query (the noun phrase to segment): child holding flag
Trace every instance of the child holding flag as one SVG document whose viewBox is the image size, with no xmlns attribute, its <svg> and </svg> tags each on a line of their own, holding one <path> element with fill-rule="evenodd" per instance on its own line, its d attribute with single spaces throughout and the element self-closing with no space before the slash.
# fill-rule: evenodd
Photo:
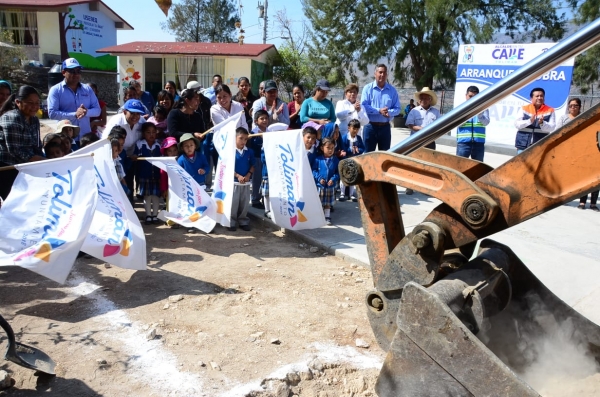
<svg viewBox="0 0 600 397">
<path fill-rule="evenodd" d="M 246 231 L 250 231 L 249 220 L 247 214 L 250 197 L 250 182 L 254 169 L 255 160 L 253 150 L 246 147 L 249 135 L 248 131 L 243 127 L 236 128 L 236 152 L 234 172 L 234 186 L 229 231 L 236 231 L 236 225 L 239 225 L 242 230 Z"/>
<path fill-rule="evenodd" d="M 325 219 L 327 225 L 331 225 L 331 217 L 330 213 L 335 199 L 335 187 L 340 179 L 338 168 L 339 160 L 334 156 L 335 150 L 335 145 L 332 137 L 326 137 L 321 140 L 320 150 L 321 152 L 316 158 L 312 166 L 313 176 L 315 180 L 324 212 Z"/>
<path fill-rule="evenodd" d="M 157 217 L 159 209 L 160 181 L 160 170 L 148 162 L 144 161 L 137 164 L 136 169 L 138 178 L 137 181 L 137 194 L 143 196 L 146 215 L 145 224 L 147 225 L 160 222 Z M 157 130 L 155 124 L 146 122 L 141 126 L 143 139 L 137 141 L 134 150 L 134 157 L 161 157 L 160 145 L 157 141 Z"/>
</svg>

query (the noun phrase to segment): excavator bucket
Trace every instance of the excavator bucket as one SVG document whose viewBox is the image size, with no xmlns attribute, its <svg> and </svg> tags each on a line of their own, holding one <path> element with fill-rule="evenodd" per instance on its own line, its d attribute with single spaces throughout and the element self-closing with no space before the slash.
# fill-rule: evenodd
<svg viewBox="0 0 600 397">
<path fill-rule="evenodd" d="M 589 362 L 591 372 L 600 356 L 600 328 L 582 316 L 548 290 L 507 247 L 490 240 L 483 240 L 477 257 L 427 288 L 411 281 L 404 286 L 397 313 L 397 329 L 389 347 L 388 353 L 376 385 L 379 397 L 405 396 L 540 396 L 537 392 L 519 376 L 537 366 L 548 365 L 547 347 L 565 350 L 564 341 L 578 349 L 579 359 Z"/>
</svg>

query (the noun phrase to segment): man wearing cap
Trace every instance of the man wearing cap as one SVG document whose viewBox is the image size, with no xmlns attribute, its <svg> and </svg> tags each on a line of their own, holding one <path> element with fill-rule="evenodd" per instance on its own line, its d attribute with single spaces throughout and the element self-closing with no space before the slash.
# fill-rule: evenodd
<svg viewBox="0 0 600 397">
<path fill-rule="evenodd" d="M 378 64 L 375 69 L 375 81 L 366 85 L 363 89 L 361 97 L 361 103 L 366 112 L 370 122 L 363 129 L 363 137 L 366 148 L 365 152 L 371 152 L 377 150 L 388 150 L 391 145 L 391 129 L 390 122 L 396 116 L 400 114 L 401 109 L 397 92 L 394 87 L 387 82 L 388 73 L 386 64 Z"/>
<path fill-rule="evenodd" d="M 203 95 L 211 101 L 211 106 L 215 104 L 216 104 L 217 99 L 216 98 L 215 89 L 218 85 L 222 85 L 222 76 L 216 73 L 213 77 L 212 82 L 212 86 L 203 91 L 202 92 Z"/>
<path fill-rule="evenodd" d="M 135 159 L 133 154 L 136 142 L 142 138 L 141 128 L 142 124 L 140 122 L 141 117 L 145 112 L 145 108 L 139 99 L 130 99 L 123 105 L 123 112 L 112 117 L 109 121 L 103 133 L 102 138 L 107 139 L 113 127 L 120 126 L 126 130 L 127 134 L 123 145 L 128 157 Z M 131 192 L 133 192 L 134 166 L 132 166 L 128 169 L 125 169 L 127 186 Z"/>
<path fill-rule="evenodd" d="M 489 111 L 487 109 L 479 114 L 468 120 L 457 129 L 457 146 L 456 155 L 467 158 L 471 158 L 479 161 L 483 161 L 485 151 L 484 147 L 486 134 L 486 127 L 490 122 Z M 466 100 L 470 99 L 479 93 L 479 90 L 477 86 L 468 86 L 466 94 Z"/>
<path fill-rule="evenodd" d="M 48 113 L 50 118 L 56 120 L 68 119 L 75 125 L 79 126 L 81 130 L 81 136 L 87 133 L 91 132 L 90 118 L 99 116 L 102 112 L 97 98 L 92 88 L 85 84 L 80 83 L 82 67 L 75 58 L 69 58 L 62 62 L 62 73 L 65 79 L 51 88 L 48 95 Z"/>
<path fill-rule="evenodd" d="M 261 109 L 266 110 L 269 115 L 269 125 L 276 123 L 283 123 L 288 125 L 290 124 L 289 111 L 286 103 L 278 98 L 278 90 L 277 83 L 272 80 L 266 80 L 264 86 L 264 96 L 254 101 L 252 108 L 252 113 L 253 113 Z"/>
</svg>

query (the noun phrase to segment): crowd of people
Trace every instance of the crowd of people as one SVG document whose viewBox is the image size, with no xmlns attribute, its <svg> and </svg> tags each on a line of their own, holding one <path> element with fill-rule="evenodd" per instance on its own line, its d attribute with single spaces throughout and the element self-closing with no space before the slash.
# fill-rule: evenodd
<svg viewBox="0 0 600 397">
<path fill-rule="evenodd" d="M 300 84 L 293 87 L 293 100 L 287 104 L 280 98 L 277 83 L 271 79 L 259 83 L 259 96 L 253 94 L 251 81 L 245 77 L 238 78 L 238 91 L 234 96 L 219 74 L 213 77 L 211 87 L 203 89 L 197 81 L 189 81 L 180 93 L 174 81 L 168 81 L 155 99 L 134 80 L 126 90 L 124 103 L 117 114 L 107 121 L 106 104 L 97 98 L 97 87 L 93 84 L 81 84 L 81 67 L 75 58 L 68 58 L 62 64 L 63 81 L 50 88 L 48 99 L 49 116 L 60 121 L 55 132 L 40 138 L 40 124 L 36 115 L 40 105 L 40 95 L 33 87 L 23 86 L 14 94 L 8 82 L 0 81 L 0 167 L 63 156 L 102 138 L 110 140 L 116 171 L 123 188 L 132 202 L 138 197 L 144 201 L 146 224 L 157 223 L 161 197 L 166 198 L 168 187 L 165 173 L 145 161 L 136 161 L 138 157 L 176 156 L 179 164 L 209 193 L 212 188 L 213 175 L 219 157 L 210 134 L 206 132 L 213 126 L 243 112 L 236 127 L 235 190 L 230 229 L 250 230 L 247 214 L 249 205 L 265 210 L 265 216 L 271 217 L 268 174 L 261 134 L 290 129 L 302 129 L 303 140 L 327 223 L 331 224 L 335 201 L 357 200 L 357 190 L 340 182 L 338 166 L 340 160 L 376 150 L 388 150 L 391 145 L 391 120 L 402 112 L 396 89 L 388 83 L 387 65 L 376 65 L 373 83 L 366 84 L 358 101 L 359 85 L 349 83 L 344 90 L 344 98 L 334 105 L 327 97 L 331 88 L 328 80 L 320 79 L 309 93 Z M 517 130 L 516 147 L 521 151 L 577 116 L 582 105 L 578 98 L 569 101 L 569 113 L 555 121 L 554 109 L 544 104 L 544 90 L 535 88 L 531 93 L 532 103 L 523 107 L 523 115 L 515 123 Z M 486 127 L 490 119 L 486 110 L 459 126 L 457 133 L 457 155 L 483 161 Z M 406 124 L 412 135 L 440 117 L 435 91 L 425 86 L 406 107 Z M 18 172 L 13 170 L 0 173 L 0 196 L 5 199 Z M 466 100 L 480 93 L 478 87 L 472 86 L 467 89 Z M 598 191 L 592 193 L 592 209 L 597 211 Z M 583 197 L 579 208 L 584 208 L 587 197 Z M 427 147 L 435 150 L 435 141 Z M 170 227 L 180 227 L 169 221 Z"/>
</svg>

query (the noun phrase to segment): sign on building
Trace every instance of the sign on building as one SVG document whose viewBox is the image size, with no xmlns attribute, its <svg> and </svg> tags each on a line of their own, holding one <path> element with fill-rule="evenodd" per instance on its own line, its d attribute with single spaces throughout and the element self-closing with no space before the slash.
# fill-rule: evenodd
<svg viewBox="0 0 600 397">
<path fill-rule="evenodd" d="M 481 91 L 514 72 L 522 66 L 555 45 L 555 43 L 536 43 L 534 44 L 473 44 L 460 46 L 458 57 L 458 65 L 454 103 L 455 107 L 465 102 L 465 94 L 468 87 L 474 85 Z M 530 92 L 533 88 L 540 87 L 546 91 L 545 103 L 555 109 L 557 119 L 567 111 L 567 105 L 574 64 L 573 57 L 551 71 L 539 76 L 536 80 L 508 96 L 500 99 L 489 108 L 490 122 L 486 129 L 486 142 L 493 142 L 514 145 L 516 130 L 514 123 L 515 119 L 519 116 L 521 107 L 526 104 L 530 103 Z M 452 134 L 456 134 L 455 129 Z"/>
</svg>

